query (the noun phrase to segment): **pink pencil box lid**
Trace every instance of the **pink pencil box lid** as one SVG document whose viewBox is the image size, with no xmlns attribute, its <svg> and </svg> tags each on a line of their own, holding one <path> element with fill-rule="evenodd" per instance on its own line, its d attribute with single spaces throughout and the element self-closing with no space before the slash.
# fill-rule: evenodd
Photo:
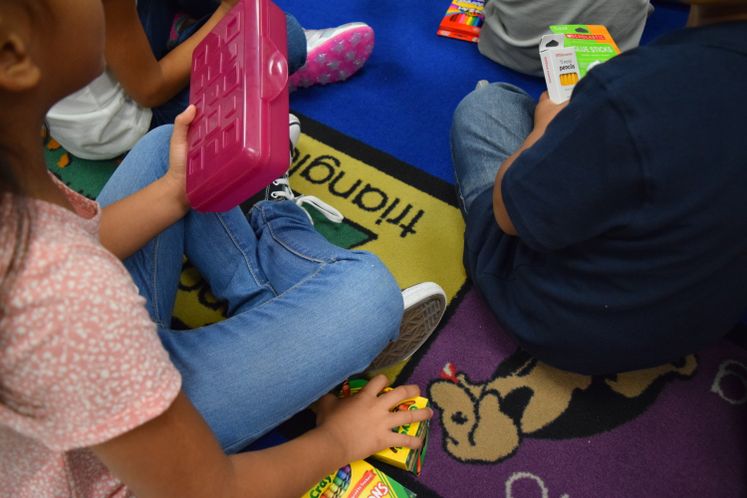
<svg viewBox="0 0 747 498">
<path fill-rule="evenodd" d="M 187 195 L 192 207 L 201 211 L 225 211 L 236 206 L 264 188 L 273 180 L 283 175 L 289 167 L 289 131 L 287 123 L 289 109 L 287 85 L 288 81 L 286 23 L 284 14 L 271 0 L 240 0 L 195 49 L 193 54 L 189 101 L 197 106 L 197 116 L 188 130 Z"/>
</svg>

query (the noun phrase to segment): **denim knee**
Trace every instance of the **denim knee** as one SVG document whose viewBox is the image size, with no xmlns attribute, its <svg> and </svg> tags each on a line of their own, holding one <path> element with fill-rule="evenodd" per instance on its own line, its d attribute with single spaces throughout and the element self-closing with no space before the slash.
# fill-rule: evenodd
<svg viewBox="0 0 747 498">
<path fill-rule="evenodd" d="M 380 332 L 386 336 L 387 342 L 396 339 L 404 309 L 402 295 L 399 286 L 391 273 L 379 258 L 373 254 L 365 251 L 350 251 L 348 259 L 353 261 L 354 265 L 348 267 L 348 277 L 353 281 L 359 300 L 365 301 L 372 312 L 371 316 L 362 317 L 363 321 L 372 321 L 379 322 L 383 325 L 390 324 L 381 328 Z"/>
<path fill-rule="evenodd" d="M 152 130 L 139 140 L 120 165 L 117 170 L 129 171 L 130 176 L 138 176 L 134 180 L 140 179 L 141 188 L 162 177 L 169 168 L 169 155 L 170 141 L 173 130 L 173 125 L 163 125 Z"/>
<path fill-rule="evenodd" d="M 477 89 L 466 95 L 458 105 L 454 113 L 451 132 L 452 136 L 452 142 L 459 139 L 463 133 L 483 135 L 485 131 L 478 125 L 484 121 L 481 117 L 498 114 L 501 108 L 513 101 L 532 98 L 525 91 L 513 85 L 506 83 L 494 83 Z"/>
<path fill-rule="evenodd" d="M 120 164 L 104 186 L 97 199 L 102 207 L 106 206 L 136 192 L 149 185 L 164 175 L 168 169 L 169 163 L 169 148 L 173 125 L 168 125 L 154 129 L 141 138 Z"/>
</svg>

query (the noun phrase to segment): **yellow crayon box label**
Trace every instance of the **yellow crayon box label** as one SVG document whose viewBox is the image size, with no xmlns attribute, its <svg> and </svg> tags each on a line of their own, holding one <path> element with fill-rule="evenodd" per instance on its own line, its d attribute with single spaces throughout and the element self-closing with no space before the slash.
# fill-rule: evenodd
<svg viewBox="0 0 747 498">
<path fill-rule="evenodd" d="M 412 498 L 417 495 L 393 479 L 374 467 L 366 461 L 360 460 L 340 468 L 334 473 L 327 476 L 321 480 L 301 498 Z"/>
<path fill-rule="evenodd" d="M 400 469 L 406 470 L 416 475 L 420 475 L 427 448 L 429 429 L 429 420 L 418 422 L 392 429 L 400 433 L 421 438 L 423 442 L 419 449 L 413 449 L 405 447 L 391 447 L 376 453 L 371 457 Z M 349 379 L 343 383 L 338 393 L 338 397 L 347 397 L 357 394 L 367 383 L 367 379 Z M 419 396 L 401 402 L 393 411 L 414 410 L 430 407 L 429 399 Z M 386 387 L 384 393 L 393 389 Z"/>
<path fill-rule="evenodd" d="M 401 426 L 396 429 L 399 433 L 417 437 L 422 439 L 423 443 L 419 449 L 413 449 L 406 447 L 391 447 L 375 453 L 372 457 L 378 460 L 393 466 L 410 472 L 416 475 L 420 475 L 428 441 L 429 425 L 429 420 L 421 422 L 416 422 L 403 426 Z M 419 396 L 404 401 L 394 409 L 395 411 L 412 410 L 425 408 L 429 406 L 429 399 Z"/>
</svg>

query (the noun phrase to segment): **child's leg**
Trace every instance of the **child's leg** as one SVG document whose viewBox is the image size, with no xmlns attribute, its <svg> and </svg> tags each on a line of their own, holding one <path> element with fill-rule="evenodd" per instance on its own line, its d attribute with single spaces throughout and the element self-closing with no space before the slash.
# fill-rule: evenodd
<svg viewBox="0 0 747 498">
<path fill-rule="evenodd" d="M 493 188 L 498 170 L 503 161 L 519 148 L 533 128 L 533 115 L 536 102 L 521 89 L 505 83 L 497 83 L 478 88 L 464 98 L 455 111 L 451 131 L 451 149 L 460 203 L 466 219 L 472 201 L 485 190 Z"/>
<path fill-rule="evenodd" d="M 403 311 L 403 299 L 395 280 L 378 259 L 367 252 L 342 250 L 326 241 L 312 226 L 300 207 L 289 201 L 260 202 L 252 211 L 251 225 L 237 208 L 223 214 L 191 212 L 125 261 L 159 328 L 160 338 L 183 377 L 183 388 L 227 450 L 236 451 L 305 407 L 353 373 L 363 371 L 387 344 L 397 338 Z M 168 328 L 183 257 L 185 251 L 212 287 L 214 294 L 228 299 L 231 316 L 224 321 L 190 331 L 173 331 Z M 105 206 L 153 182 L 166 171 L 171 127 L 163 127 L 149 133 L 130 152 L 103 190 L 98 200 Z"/>
<path fill-rule="evenodd" d="M 145 301 L 152 319 L 160 326 L 169 327 L 181 269 L 184 241 L 184 221 L 180 220 L 165 230 L 124 262 Z M 97 200 L 103 208 L 147 186 L 163 175 L 168 165 L 169 143 L 172 129 L 164 127 L 153 131 L 144 136 L 126 156 L 102 190 Z"/>
<path fill-rule="evenodd" d="M 186 218 L 185 248 L 190 259 L 211 284 L 215 294 L 229 300 L 229 319 L 189 332 L 160 329 L 161 339 L 182 376 L 184 389 L 227 451 L 237 451 L 310 404 L 352 374 L 363 371 L 388 343 L 397 338 L 403 311 L 403 297 L 397 284 L 379 259 L 369 253 L 342 249 L 330 243 L 313 228 L 304 212 L 291 201 L 267 201 L 256 204 L 249 215 L 253 240 L 246 237 L 240 228 L 241 220 L 226 216 L 220 222 L 245 257 L 239 258 L 213 237 L 216 227 L 205 214 L 193 213 Z M 264 292 L 259 296 L 249 295 L 235 269 L 247 265 Z"/>
<path fill-rule="evenodd" d="M 286 14 L 287 47 L 288 67 L 289 75 L 293 74 L 305 64 L 307 55 L 307 40 L 302 27 L 295 17 L 287 13 Z"/>
<path fill-rule="evenodd" d="M 350 375 L 364 370 L 387 344 L 396 338 L 402 316 L 403 303 L 399 288 L 377 258 L 367 253 L 349 252 L 347 257 L 318 263 L 314 272 L 260 306 L 249 307 L 221 322 L 191 331 L 159 330 L 161 339 L 182 376 L 185 391 L 206 420 L 226 451 L 235 452 L 312 403 Z"/>
<path fill-rule="evenodd" d="M 212 273 L 202 273 L 214 287 L 215 294 L 229 301 L 229 310 L 250 303 L 260 303 L 274 296 L 266 281 L 257 270 L 258 264 L 255 257 L 257 240 L 250 226 L 238 208 L 226 213 L 191 213 L 169 227 L 124 262 L 143 296 L 152 318 L 161 327 L 170 327 L 172 313 L 184 255 L 190 239 L 194 239 L 194 216 L 201 220 L 199 235 L 208 241 L 214 264 L 207 269 Z M 168 167 L 168 153 L 172 127 L 162 127 L 147 134 L 128 154 L 107 183 L 98 198 L 101 205 L 106 206 L 143 188 L 163 175 Z M 220 277 L 230 272 L 233 289 L 224 291 L 221 286 L 222 281 Z"/>
</svg>

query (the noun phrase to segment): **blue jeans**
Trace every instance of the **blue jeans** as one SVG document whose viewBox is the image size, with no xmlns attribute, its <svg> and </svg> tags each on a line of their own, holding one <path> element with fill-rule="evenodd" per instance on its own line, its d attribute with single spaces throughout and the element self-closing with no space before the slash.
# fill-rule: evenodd
<svg viewBox="0 0 747 498">
<path fill-rule="evenodd" d="M 378 258 L 368 252 L 347 250 L 332 245 L 312 227 L 305 213 L 291 201 L 266 201 L 256 204 L 248 218 L 237 208 L 224 213 L 201 213 L 193 211 L 169 227 L 124 262 L 145 300 L 162 342 L 182 376 L 183 389 L 229 453 L 237 451 L 307 406 L 352 374 L 363 371 L 388 343 L 398 336 L 403 307 L 400 288 Z M 167 171 L 171 125 L 152 130 L 129 152 L 97 199 L 103 207 L 139 190 L 156 180 Z M 184 253 L 209 283 L 215 296 L 228 301 L 228 319 L 186 332 L 169 329 Z"/>
<path fill-rule="evenodd" d="M 508 157 L 520 147 L 533 128 L 534 118 L 535 100 L 520 88 L 504 83 L 496 83 L 476 90 L 466 96 L 460 103 L 455 112 L 451 130 L 451 148 L 460 205 L 467 221 L 469 217 L 469 207 L 476 197 L 488 189 L 492 189 L 500 166 Z"/>
<path fill-rule="evenodd" d="M 177 13 L 184 12 L 198 20 L 195 24 L 180 33 L 177 43 L 181 43 L 194 33 L 207 19 L 219 4 L 218 0 L 176 0 L 171 2 L 163 0 L 139 0 L 137 7 L 139 17 L 156 58 L 161 59 L 169 50 L 168 41 L 174 18 Z M 293 16 L 286 14 L 288 71 L 292 74 L 306 63 L 307 51 L 306 38 L 302 27 Z M 189 88 L 188 86 L 167 102 L 152 109 L 151 129 L 161 125 L 173 123 L 176 116 L 184 110 L 189 104 Z"/>
</svg>

